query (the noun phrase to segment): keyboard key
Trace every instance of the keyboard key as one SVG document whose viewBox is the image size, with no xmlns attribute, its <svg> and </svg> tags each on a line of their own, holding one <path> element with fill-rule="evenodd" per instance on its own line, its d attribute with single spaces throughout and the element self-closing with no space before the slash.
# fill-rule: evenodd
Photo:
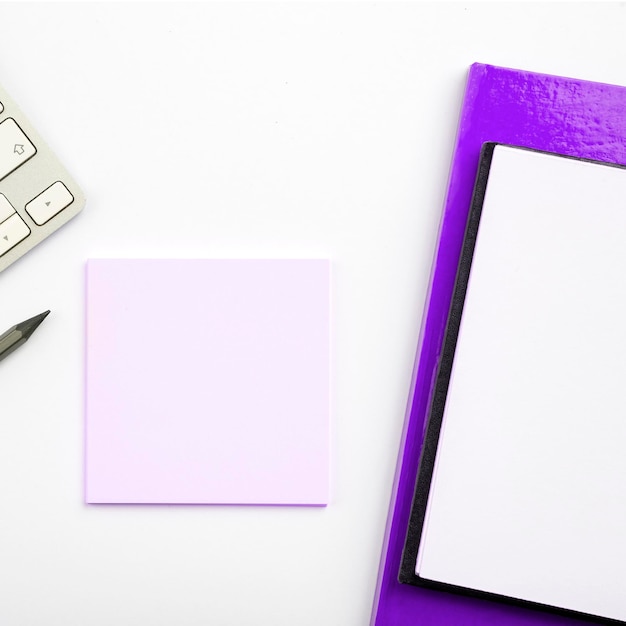
<svg viewBox="0 0 626 626">
<path fill-rule="evenodd" d="M 0 256 L 4 255 L 7 252 L 30 234 L 30 230 L 26 224 L 17 213 L 16 213 L 0 224 Z"/>
<path fill-rule="evenodd" d="M 36 149 L 14 120 L 11 117 L 0 123 L 0 181 L 27 161 L 36 154 Z"/>
<path fill-rule="evenodd" d="M 0 223 L 4 222 L 7 219 L 15 212 L 14 208 L 3 194 L 0 193 Z"/>
<path fill-rule="evenodd" d="M 84 195 L 70 174 L 32 127 L 17 105 L 0 86 L 0 273 L 79 213 L 85 205 Z M 25 211 L 27 203 L 30 214 Z M 62 184 L 52 185 L 61 180 Z"/>
<path fill-rule="evenodd" d="M 38 225 L 42 225 L 48 221 L 62 210 L 68 206 L 75 200 L 65 185 L 58 180 L 25 206 L 26 210 L 33 220 Z"/>
</svg>

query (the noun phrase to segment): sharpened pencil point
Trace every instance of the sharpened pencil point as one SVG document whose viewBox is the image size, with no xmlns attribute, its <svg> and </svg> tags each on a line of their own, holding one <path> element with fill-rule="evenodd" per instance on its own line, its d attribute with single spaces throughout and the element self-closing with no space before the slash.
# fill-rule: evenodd
<svg viewBox="0 0 626 626">
<path fill-rule="evenodd" d="M 34 332 L 47 316 L 51 312 L 48 310 L 34 317 L 28 319 L 22 322 L 16 326 L 16 329 L 20 331 L 25 339 L 28 339 Z"/>
<path fill-rule="evenodd" d="M 26 320 L 12 327 L 0 335 L 0 361 L 1 361 L 26 342 L 51 311 L 48 310 L 32 318 Z"/>
</svg>

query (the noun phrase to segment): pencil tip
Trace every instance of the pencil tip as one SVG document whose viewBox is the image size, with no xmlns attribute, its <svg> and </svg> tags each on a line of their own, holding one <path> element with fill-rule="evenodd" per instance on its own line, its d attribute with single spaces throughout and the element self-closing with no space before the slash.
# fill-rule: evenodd
<svg viewBox="0 0 626 626">
<path fill-rule="evenodd" d="M 28 319 L 18 324 L 16 328 L 22 332 L 24 338 L 28 339 L 48 315 L 51 312 L 48 310 L 34 317 Z"/>
</svg>

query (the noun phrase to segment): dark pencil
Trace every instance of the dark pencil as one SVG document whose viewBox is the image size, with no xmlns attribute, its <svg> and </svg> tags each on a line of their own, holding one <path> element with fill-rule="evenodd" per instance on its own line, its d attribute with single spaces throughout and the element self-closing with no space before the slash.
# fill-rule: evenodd
<svg viewBox="0 0 626 626">
<path fill-rule="evenodd" d="M 28 340 L 33 333 L 50 312 L 49 310 L 32 318 L 26 320 L 12 327 L 0 336 L 0 362 L 7 356 Z"/>
</svg>

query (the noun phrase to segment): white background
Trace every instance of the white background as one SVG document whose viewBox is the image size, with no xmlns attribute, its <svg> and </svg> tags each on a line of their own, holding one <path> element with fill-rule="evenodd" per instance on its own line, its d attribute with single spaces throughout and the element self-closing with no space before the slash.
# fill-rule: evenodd
<svg viewBox="0 0 626 626">
<path fill-rule="evenodd" d="M 89 199 L 84 213 L 0 276 L 0 324 L 3 328 L 48 308 L 54 311 L 30 342 L 0 365 L 0 625 L 94 626 L 297 625 L 356 626 L 368 623 L 415 350 L 467 68 L 475 61 L 626 85 L 625 6 L 617 4 L 394 4 L 378 3 L 131 5 L 0 4 L 0 80 L 80 183 Z M 327 509 L 300 508 L 87 506 L 83 504 L 83 265 L 89 256 L 230 257 L 331 257 L 333 264 L 332 502 Z"/>
</svg>

